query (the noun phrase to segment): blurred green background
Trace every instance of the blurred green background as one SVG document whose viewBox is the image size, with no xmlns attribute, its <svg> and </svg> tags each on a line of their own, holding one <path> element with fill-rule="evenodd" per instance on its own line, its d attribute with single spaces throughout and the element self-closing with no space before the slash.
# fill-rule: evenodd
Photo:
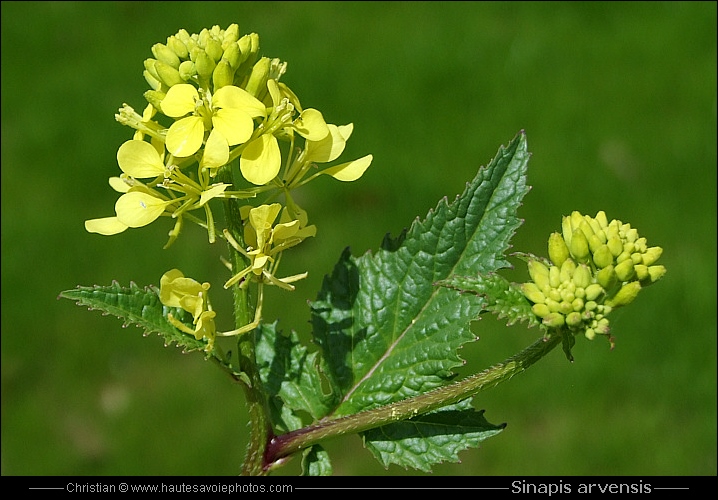
<svg viewBox="0 0 718 500">
<path fill-rule="evenodd" d="M 219 262 L 222 244 L 206 251 L 206 233 L 190 225 L 173 248 L 162 250 L 170 226 L 163 221 L 109 238 L 84 232 L 85 219 L 112 215 L 116 197 L 106 179 L 118 173 L 116 150 L 132 133 L 112 118 L 122 102 L 143 109 L 142 60 L 151 56 L 150 47 L 183 27 L 193 34 L 205 27 L 239 22 L 241 33 L 258 32 L 263 54 L 288 61 L 287 81 L 306 107 L 320 108 L 329 123 L 356 125 L 343 159 L 374 154 L 374 163 L 361 180 L 344 184 L 325 177 L 303 188 L 298 201 L 308 210 L 320 232 L 284 258 L 284 273 L 311 272 L 295 292 L 268 296 L 265 317 L 309 336 L 307 305 L 347 244 L 357 256 L 377 247 L 386 232 L 396 234 L 446 196 L 452 199 L 501 146 L 525 128 L 532 156 L 529 166 L 531 190 L 518 214 L 526 221 L 513 240 L 514 249 L 544 254 L 547 237 L 573 209 L 593 215 L 598 209 L 635 226 L 651 245 L 662 245 L 668 276 L 611 319 L 618 346 L 578 339 L 571 365 L 558 350 L 527 372 L 475 399 L 492 423 L 509 422 L 505 432 L 460 455 L 463 463 L 436 466 L 434 475 L 716 475 L 716 6 L 715 2 L 607 3 L 196 2 L 2 3 L 2 475 L 180 475 L 237 474 L 248 436 L 242 391 L 198 354 L 185 355 L 137 329 L 55 297 L 78 284 L 157 283 L 163 272 L 176 266 L 197 279 L 214 282 L 214 308 L 227 311 L 231 304 L 219 285 L 229 276 Z M 533 342 L 539 333 L 486 317 L 474 326 L 481 340 L 464 348 L 462 375 L 480 370 Z M 337 475 L 399 475 L 416 473 L 393 466 L 385 471 L 354 435 L 327 442 Z M 505 273 L 516 280 L 526 277 L 523 265 Z M 297 474 L 297 459 L 278 473 Z M 218 327 L 230 330 L 231 318 L 224 315 Z"/>
</svg>

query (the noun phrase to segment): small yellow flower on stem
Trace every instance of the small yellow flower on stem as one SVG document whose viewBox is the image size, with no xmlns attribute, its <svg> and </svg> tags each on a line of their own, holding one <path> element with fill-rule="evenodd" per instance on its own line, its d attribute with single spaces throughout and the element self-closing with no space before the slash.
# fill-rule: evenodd
<svg viewBox="0 0 718 500">
<path fill-rule="evenodd" d="M 192 314 L 195 329 L 193 330 L 169 313 L 166 317 L 170 323 L 184 333 L 192 335 L 198 340 L 205 338 L 208 342 L 206 352 L 213 351 L 216 332 L 214 320 L 216 314 L 213 310 L 209 301 L 208 291 L 210 287 L 209 283 L 199 283 L 193 279 L 185 277 L 182 272 L 177 269 L 172 269 L 161 276 L 159 297 L 162 304 L 168 307 L 180 308 Z"/>
<path fill-rule="evenodd" d="M 242 218 L 247 220 L 244 237 L 248 248 L 242 248 L 228 230 L 224 230 L 225 238 L 235 249 L 249 259 L 250 264 L 227 281 L 223 287 L 228 288 L 240 282 L 240 287 L 245 287 L 251 279 L 258 283 L 258 295 L 254 321 L 244 327 L 219 335 L 239 335 L 252 330 L 258 326 L 261 316 L 263 297 L 263 286 L 267 284 L 274 285 L 289 291 L 295 290 L 291 283 L 307 277 L 307 272 L 283 278 L 275 277 L 282 252 L 300 243 L 306 238 L 316 235 L 316 226 L 303 226 L 299 219 L 291 220 L 286 209 L 279 223 L 274 224 L 282 209 L 279 203 L 252 208 L 248 206 L 242 207 L 241 212 Z"/>
</svg>

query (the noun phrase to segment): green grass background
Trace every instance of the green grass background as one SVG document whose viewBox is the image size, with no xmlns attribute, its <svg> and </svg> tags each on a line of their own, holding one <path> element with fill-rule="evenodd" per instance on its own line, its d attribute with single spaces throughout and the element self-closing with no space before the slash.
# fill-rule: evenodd
<svg viewBox="0 0 718 500">
<path fill-rule="evenodd" d="M 347 244 L 356 255 L 377 247 L 386 232 L 396 234 L 447 195 L 451 200 L 499 148 L 524 128 L 533 155 L 529 165 L 530 192 L 518 214 L 526 220 L 513 241 L 514 249 L 544 254 L 547 235 L 560 227 L 561 216 L 576 210 L 631 222 L 652 245 L 662 245 L 668 276 L 611 319 L 618 346 L 611 353 L 606 342 L 577 340 L 573 365 L 557 350 L 526 373 L 475 399 L 492 423 L 509 422 L 504 433 L 461 455 L 462 463 L 436 466 L 434 475 L 716 475 L 716 6 L 715 2 L 605 3 L 200 2 L 2 3 L 2 475 L 237 474 L 248 436 L 242 391 L 202 357 L 163 347 L 160 337 L 143 338 L 140 330 L 55 297 L 78 284 L 157 283 L 163 272 L 177 266 L 193 277 L 215 283 L 213 303 L 220 312 L 231 307 L 219 284 L 228 277 L 219 262 L 221 244 L 207 252 L 205 233 L 191 225 L 171 249 L 162 251 L 168 226 L 165 221 L 109 238 L 84 232 L 83 220 L 112 214 L 115 196 L 106 179 L 118 173 L 115 151 L 132 133 L 112 118 L 123 101 L 143 109 L 142 60 L 151 56 L 150 47 L 183 27 L 190 32 L 238 21 L 242 33 L 258 32 L 263 54 L 289 61 L 285 80 L 307 106 L 319 108 L 330 123 L 354 123 L 355 130 L 343 158 L 374 154 L 374 163 L 361 180 L 346 184 L 323 178 L 303 188 L 299 201 L 309 212 L 320 233 L 284 257 L 284 272 L 311 272 L 295 293 L 270 294 L 264 316 L 309 336 L 307 304 Z M 464 374 L 480 370 L 531 343 L 539 333 L 486 317 L 474 327 L 481 340 L 463 349 Z M 385 470 L 353 435 L 327 442 L 336 475 L 399 475 L 416 473 L 394 466 Z M 526 271 L 517 260 L 509 278 L 522 280 Z M 296 460 L 278 473 L 297 474 Z M 223 315 L 219 327 L 230 329 L 231 317 Z"/>
</svg>

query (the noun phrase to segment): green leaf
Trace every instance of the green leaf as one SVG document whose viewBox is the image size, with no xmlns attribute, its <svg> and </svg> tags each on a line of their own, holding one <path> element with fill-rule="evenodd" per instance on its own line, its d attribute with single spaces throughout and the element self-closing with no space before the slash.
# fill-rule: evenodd
<svg viewBox="0 0 718 500">
<path fill-rule="evenodd" d="M 390 464 L 396 464 L 406 468 L 411 467 L 427 472 L 431 472 L 431 464 L 445 462 L 459 462 L 458 452 L 477 446 L 482 441 L 501 432 L 506 425 L 493 425 L 486 421 L 482 411 L 476 411 L 471 405 L 468 399 L 457 404 L 445 407 L 437 411 L 371 430 L 363 433 L 365 445 L 387 469 Z"/>
<path fill-rule="evenodd" d="M 256 345 L 255 356 L 261 379 L 268 396 L 268 404 L 276 433 L 282 433 L 298 429 L 312 422 L 301 418 L 302 411 L 316 420 L 327 414 L 336 403 L 333 393 L 325 394 L 322 387 L 319 352 L 310 353 L 307 348 L 301 345 L 294 331 L 287 337 L 277 330 L 276 323 L 271 325 L 261 324 L 256 331 Z"/>
<path fill-rule="evenodd" d="M 328 476 L 332 475 L 333 471 L 328 454 L 321 445 L 314 445 L 304 450 L 301 464 L 302 470 L 302 475 L 307 476 Z"/>
<path fill-rule="evenodd" d="M 531 308 L 531 304 L 525 297 L 519 286 L 494 273 L 486 275 L 472 276 L 453 276 L 445 280 L 441 280 L 437 284 L 455 289 L 459 291 L 473 293 L 485 297 L 486 301 L 486 310 L 497 314 L 498 318 L 508 318 L 507 324 L 511 325 L 517 322 L 527 322 L 529 326 L 541 325 Z"/>
<path fill-rule="evenodd" d="M 418 395 L 444 384 L 454 376 L 452 369 L 463 363 L 456 350 L 463 344 L 474 339 L 468 325 L 487 305 L 485 298 L 474 294 L 461 294 L 435 283 L 454 275 L 484 275 L 510 265 L 503 256 L 519 223 L 516 212 L 527 190 L 525 173 L 528 157 L 525 137 L 522 132 L 505 148 L 501 148 L 492 162 L 480 171 L 451 205 L 445 197 L 423 222 L 417 219 L 406 232 L 395 239 L 387 238 L 378 252 L 355 258 L 346 250 L 330 276 L 326 277 L 317 299 L 311 305 L 315 340 L 323 351 L 334 387 L 340 392 L 341 402 L 332 413 L 333 417 L 344 416 Z"/>
<path fill-rule="evenodd" d="M 75 289 L 62 292 L 59 297 L 75 300 L 80 305 L 86 306 L 91 310 L 96 309 L 101 311 L 105 314 L 111 314 L 123 320 L 125 325 L 134 324 L 144 329 L 146 334 L 157 333 L 164 337 L 166 347 L 173 342 L 185 352 L 204 350 L 208 343 L 204 340 L 197 340 L 194 336 L 183 333 L 167 321 L 167 314 L 169 313 L 192 328 L 192 319 L 190 315 L 181 309 L 164 307 L 160 301 L 157 289 L 153 287 L 142 288 L 131 282 L 129 287 L 124 287 L 113 281 L 110 286 L 101 286 L 97 285 L 92 287 L 79 286 Z"/>
</svg>

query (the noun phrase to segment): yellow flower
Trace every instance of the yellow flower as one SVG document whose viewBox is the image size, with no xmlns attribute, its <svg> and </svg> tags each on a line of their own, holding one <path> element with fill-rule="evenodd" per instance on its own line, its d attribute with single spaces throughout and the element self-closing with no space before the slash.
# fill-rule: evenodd
<svg viewBox="0 0 718 500">
<path fill-rule="evenodd" d="M 161 104 L 162 112 L 169 117 L 178 118 L 169 128 L 166 139 L 166 149 L 176 157 L 188 157 L 198 152 L 205 140 L 205 132 L 210 131 L 206 141 L 202 168 L 217 169 L 226 163 L 229 157 L 229 147 L 244 143 L 251 138 L 254 128 L 253 118 L 266 116 L 265 106 L 253 96 L 241 88 L 227 85 L 217 90 L 214 95 L 201 88 L 199 93 L 196 88 L 188 83 L 171 86 Z"/>
<path fill-rule="evenodd" d="M 262 283 L 265 279 L 270 283 L 288 290 L 295 289 L 289 283 L 305 277 L 307 273 L 286 278 L 278 279 L 273 275 L 276 270 L 275 259 L 279 253 L 298 244 L 306 238 L 316 235 L 315 225 L 304 227 L 298 219 L 291 220 L 285 211 L 280 223 L 273 225 L 282 208 L 279 203 L 252 208 L 248 206 L 242 207 L 241 212 L 242 218 L 247 219 L 244 236 L 248 249 L 242 249 L 229 235 L 228 240 L 239 251 L 250 259 L 250 265 L 238 273 L 225 283 L 225 288 L 230 287 L 252 272 Z M 225 235 L 230 234 L 225 230 Z"/>
<path fill-rule="evenodd" d="M 193 335 L 198 340 L 205 338 L 209 341 L 207 350 L 212 351 L 216 332 L 214 320 L 216 313 L 212 310 L 208 295 L 209 283 L 199 283 L 193 279 L 185 277 L 179 269 L 172 269 L 161 276 L 159 297 L 162 304 L 168 307 L 181 308 L 193 315 L 194 331 L 168 313 L 169 322 L 185 333 Z"/>
</svg>

